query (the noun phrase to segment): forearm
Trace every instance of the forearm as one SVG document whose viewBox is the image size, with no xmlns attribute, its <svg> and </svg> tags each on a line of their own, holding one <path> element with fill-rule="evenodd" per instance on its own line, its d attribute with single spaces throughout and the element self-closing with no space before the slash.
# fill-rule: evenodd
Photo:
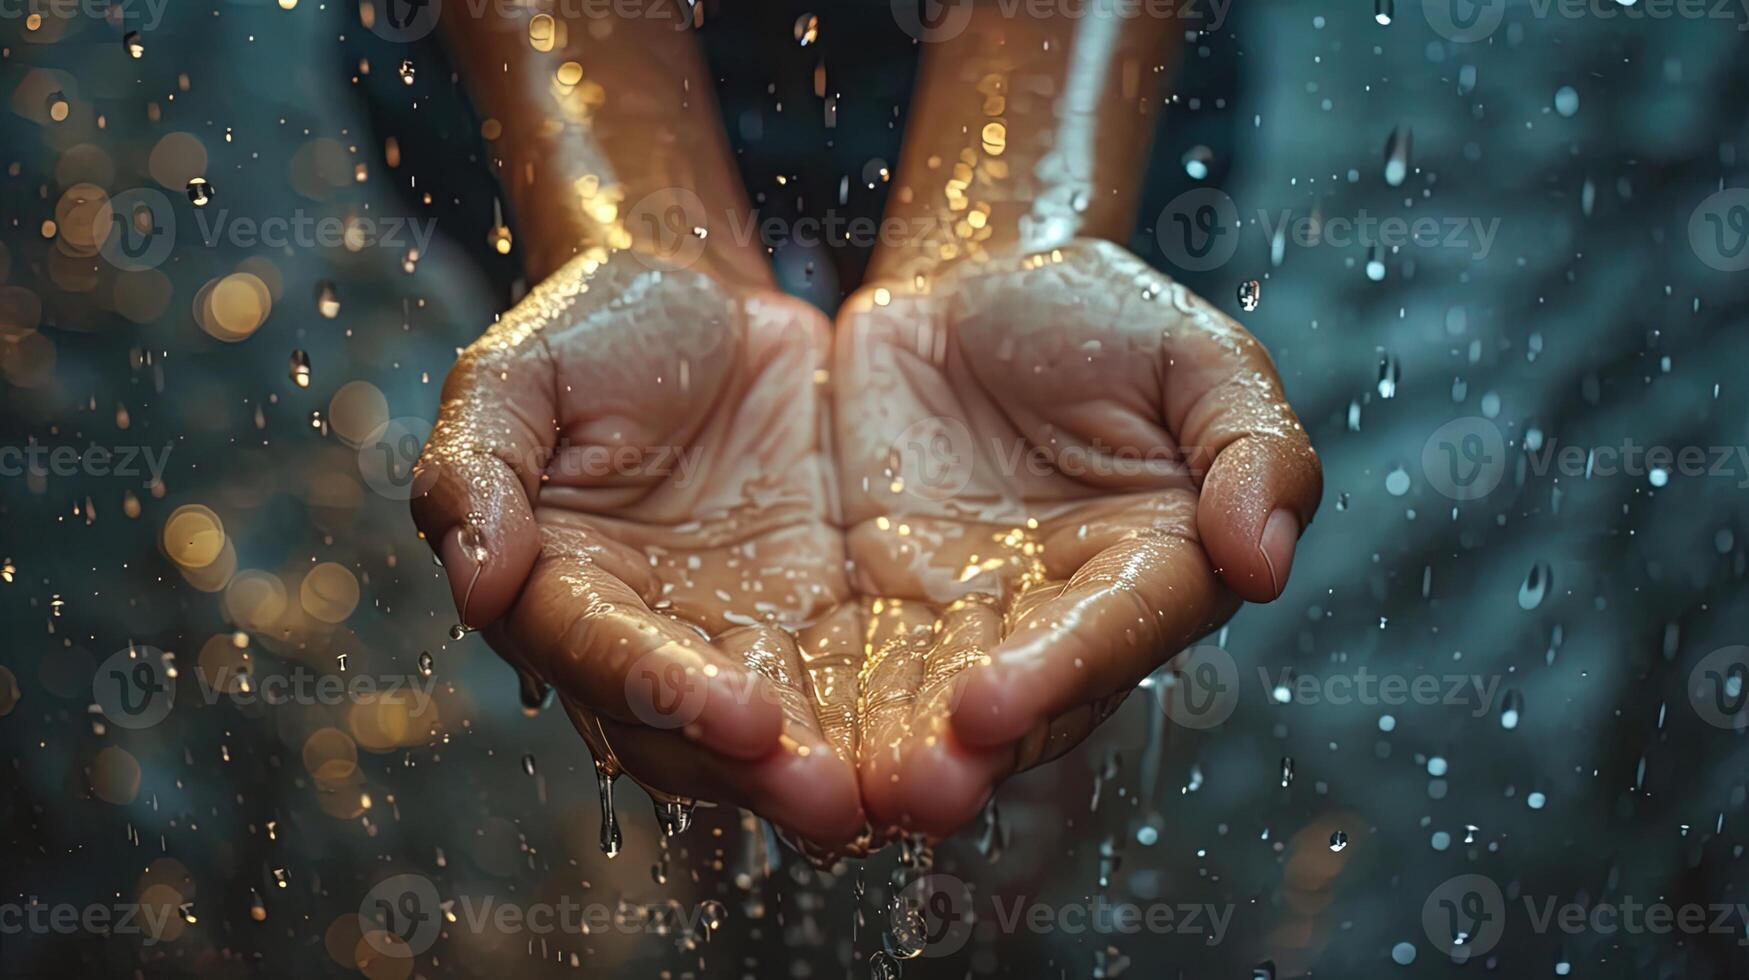
<svg viewBox="0 0 1749 980">
<path fill-rule="evenodd" d="M 543 279 L 575 255 L 618 248 L 679 262 L 739 282 L 769 284 L 768 266 L 759 251 L 727 234 L 698 236 L 711 217 L 748 210 L 736 167 L 723 133 L 706 67 L 691 29 L 671 20 L 606 18 L 575 12 L 544 18 L 531 36 L 532 10 L 512 17 L 445 17 L 446 36 L 482 114 L 496 121 L 498 131 L 490 146 L 531 279 Z"/>
<path fill-rule="evenodd" d="M 959 36 L 927 45 L 905 139 L 905 148 L 886 214 L 890 225 L 907 229 L 903 242 L 885 242 L 871 264 L 870 278 L 891 281 L 929 273 L 945 264 L 997 254 L 1047 249 L 1079 236 L 1124 241 L 1132 225 L 1161 82 L 1177 44 L 1177 23 L 1168 18 L 1099 15 L 1047 18 L 1004 16 L 999 6 L 980 6 Z"/>
</svg>

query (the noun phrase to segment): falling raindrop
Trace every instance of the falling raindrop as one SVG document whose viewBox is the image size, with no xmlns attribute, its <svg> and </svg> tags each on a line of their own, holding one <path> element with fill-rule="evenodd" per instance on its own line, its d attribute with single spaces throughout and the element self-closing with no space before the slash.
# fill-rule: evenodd
<svg viewBox="0 0 1749 980">
<path fill-rule="evenodd" d="M 983 828 L 977 843 L 978 850 L 989 863 L 997 863 L 1001 858 L 1009 842 L 1008 828 L 1002 823 L 1000 811 L 993 796 L 986 804 L 983 814 Z"/>
<path fill-rule="evenodd" d="M 793 35 L 799 45 L 805 47 L 818 41 L 819 25 L 817 16 L 810 13 L 804 13 L 798 17 L 793 26 Z"/>
<path fill-rule="evenodd" d="M 613 792 L 614 784 L 618 774 L 597 762 L 596 767 L 601 815 L 600 846 L 603 854 L 610 859 L 617 857 L 621 850 L 623 839 L 614 808 Z"/>
<path fill-rule="evenodd" d="M 189 180 L 186 186 L 187 195 L 191 203 L 197 207 L 205 207 L 216 195 L 216 190 L 204 177 L 194 177 Z"/>
<path fill-rule="evenodd" d="M 418 658 L 417 664 L 420 675 L 428 677 L 433 674 L 433 658 L 429 650 L 422 651 Z"/>
<path fill-rule="evenodd" d="M 869 957 L 869 980 L 899 980 L 901 974 L 899 964 L 883 950 L 877 950 Z"/>
<path fill-rule="evenodd" d="M 526 775 L 533 776 L 536 774 L 536 761 L 533 753 L 528 753 L 523 756 L 522 761 L 522 767 Z"/>
<path fill-rule="evenodd" d="M 1546 561 L 1538 561 L 1532 566 L 1518 591 L 1517 600 L 1521 609 L 1528 611 L 1538 608 L 1545 599 L 1552 584 L 1552 569 Z"/>
<path fill-rule="evenodd" d="M 1506 730 L 1515 730 L 1519 725 L 1523 708 L 1523 701 L 1522 694 L 1514 689 L 1506 693 L 1503 699 L 1500 716 L 1500 726 Z"/>
<path fill-rule="evenodd" d="M 1098 885 L 1102 888 L 1109 888 L 1111 879 L 1120 868 L 1122 861 L 1120 845 L 1115 837 L 1109 835 L 1102 840 L 1099 849 Z"/>
<path fill-rule="evenodd" d="M 319 312 L 324 318 L 333 319 L 339 315 L 341 306 L 335 284 L 329 280 L 322 280 L 316 286 L 316 305 Z"/>
<path fill-rule="evenodd" d="M 1337 830 L 1332 833 L 1329 840 L 1329 847 L 1332 852 L 1339 852 L 1343 850 L 1348 846 L 1349 840 L 1348 836 L 1345 831 Z"/>
<path fill-rule="evenodd" d="M 673 837 L 685 833 L 690 827 L 693 818 L 696 802 L 677 798 L 663 801 L 653 801 L 657 823 L 664 837 Z"/>
<path fill-rule="evenodd" d="M 1392 22 L 1394 15 L 1394 0 L 1375 0 L 1375 21 L 1381 25 L 1388 25 Z"/>
<path fill-rule="evenodd" d="M 309 388 L 311 381 L 311 366 L 307 353 L 301 349 L 293 349 L 289 359 L 289 377 L 300 388 Z"/>
<path fill-rule="evenodd" d="M 1294 780 L 1295 772 L 1295 762 L 1291 756 L 1283 756 L 1281 760 L 1280 782 L 1281 788 L 1288 788 Z"/>
<path fill-rule="evenodd" d="M 470 628 L 463 624 L 458 623 L 452 626 L 448 632 L 448 635 L 451 640 L 458 641 L 464 638 L 471 632 Z"/>
<path fill-rule="evenodd" d="M 1384 153 L 1384 178 L 1390 187 L 1399 187 L 1405 182 L 1409 171 L 1409 159 L 1412 151 L 1413 133 L 1408 127 L 1400 126 L 1393 129 L 1388 139 Z"/>
<path fill-rule="evenodd" d="M 1385 265 L 1383 248 L 1381 244 L 1374 244 L 1369 254 L 1365 267 L 1365 274 L 1370 281 L 1380 282 L 1385 279 L 1387 270 Z"/>
<path fill-rule="evenodd" d="M 1394 355 L 1386 353 L 1381 355 L 1379 362 L 1377 388 L 1378 393 L 1382 399 L 1391 399 L 1395 397 L 1401 373 L 1400 361 Z"/>
<path fill-rule="evenodd" d="M 1578 92 L 1571 86 L 1562 86 L 1556 92 L 1554 98 L 1554 105 L 1556 110 L 1561 116 L 1571 118 L 1579 111 L 1580 99 Z"/>
<path fill-rule="evenodd" d="M 139 59 L 143 57 L 145 50 L 139 31 L 129 31 L 124 35 L 123 42 L 124 48 L 132 58 Z"/>
<path fill-rule="evenodd" d="M 1214 156 L 1212 151 L 1207 146 L 1199 145 L 1194 146 L 1185 153 L 1182 159 L 1182 163 L 1186 174 L 1195 180 L 1206 180 L 1212 171 Z"/>
<path fill-rule="evenodd" d="M 398 72 L 403 84 L 410 86 L 414 83 L 416 75 L 416 70 L 412 60 L 403 60 L 400 64 Z"/>
<path fill-rule="evenodd" d="M 1259 280 L 1253 279 L 1241 283 L 1238 288 L 1237 297 L 1242 309 L 1247 312 L 1254 311 L 1258 308 L 1260 302 L 1261 284 Z"/>
</svg>

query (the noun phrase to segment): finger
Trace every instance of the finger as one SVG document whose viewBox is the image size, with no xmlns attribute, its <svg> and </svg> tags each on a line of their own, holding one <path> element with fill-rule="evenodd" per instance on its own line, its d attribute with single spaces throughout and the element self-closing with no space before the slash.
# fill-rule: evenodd
<svg viewBox="0 0 1749 980">
<path fill-rule="evenodd" d="M 845 761 L 854 766 L 857 758 L 857 708 L 859 692 L 859 669 L 863 659 L 865 644 L 861 603 L 847 603 L 832 610 L 823 620 L 801 631 L 799 653 L 808 678 L 808 688 L 823 735 Z"/>
<path fill-rule="evenodd" d="M 954 678 L 986 655 L 1000 637 L 1002 615 L 993 596 L 979 594 L 959 599 L 941 612 L 939 625 L 914 677 L 914 693 L 906 698 L 910 708 L 901 721 L 872 731 L 868 736 L 879 749 L 871 752 L 865 745 L 862 772 L 863 802 L 876 826 L 942 837 L 975 818 L 998 781 L 1014 769 L 1013 752 L 973 749 L 961 744 L 950 725 Z"/>
<path fill-rule="evenodd" d="M 553 441 L 556 424 L 551 364 L 540 344 L 527 330 L 518 331 L 516 310 L 462 354 L 444 382 L 438 419 L 414 473 L 416 495 L 410 500 L 416 525 L 443 563 L 462 623 L 478 628 L 497 620 L 510 607 L 535 561 L 540 542 L 530 502 L 538 496 L 542 460 Z"/>
<path fill-rule="evenodd" d="M 831 747 L 822 733 L 806 688 L 807 676 L 794 638 L 784 630 L 762 625 L 736 627 L 718 636 L 713 642 L 728 658 L 765 678 L 771 685 L 783 716 L 786 733 L 800 742 L 826 750 Z"/>
<path fill-rule="evenodd" d="M 709 800 L 743 807 L 814 842 L 836 847 L 847 846 L 861 834 L 865 823 L 854 771 L 833 752 L 784 737 L 776 751 L 758 760 L 735 759 L 713 752 L 674 733 L 602 719 L 600 723 L 617 759 L 641 783 L 657 791 L 685 798 Z"/>
<path fill-rule="evenodd" d="M 1248 601 L 1270 601 L 1281 594 L 1291 568 L 1298 537 L 1315 514 L 1322 491 L 1321 465 L 1300 422 L 1287 401 L 1275 369 L 1262 345 L 1240 326 L 1197 299 L 1200 308 L 1192 317 L 1195 329 L 1171 334 L 1165 408 L 1169 425 L 1189 455 L 1193 471 L 1202 475 L 1197 521 L 1202 541 L 1227 585 Z"/>
<path fill-rule="evenodd" d="M 1079 570 L 1057 597 L 1040 605 L 991 653 L 990 662 L 966 672 L 952 717 L 956 734 L 969 745 L 987 748 L 1018 741 L 1035 727 L 1076 707 L 1135 685 L 1176 650 L 1232 612 L 1232 598 L 1221 587 L 1199 543 L 1188 537 L 1151 529 L 1110 545 Z"/>
<path fill-rule="evenodd" d="M 674 732 L 732 758 L 755 759 L 774 751 L 783 726 L 783 709 L 770 681 L 731 658 L 685 626 L 651 612 L 641 597 L 587 554 L 565 545 L 562 534 L 553 532 L 508 618 L 505 632 L 518 657 L 560 691 L 603 718 Z"/>
</svg>

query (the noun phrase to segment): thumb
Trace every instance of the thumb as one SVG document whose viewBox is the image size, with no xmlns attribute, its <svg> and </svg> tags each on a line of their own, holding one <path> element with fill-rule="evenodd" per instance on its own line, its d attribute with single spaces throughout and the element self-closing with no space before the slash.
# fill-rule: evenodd
<svg viewBox="0 0 1749 980">
<path fill-rule="evenodd" d="M 1166 413 L 1169 425 L 1189 455 L 1192 471 L 1202 479 L 1197 514 L 1197 533 L 1227 586 L 1247 601 L 1268 602 L 1279 596 L 1285 587 L 1299 537 L 1316 512 L 1322 491 L 1322 467 L 1301 423 L 1287 401 L 1273 363 L 1257 339 L 1210 306 L 1192 317 L 1197 328 L 1172 337 L 1166 383 Z"/>
<path fill-rule="evenodd" d="M 544 456 L 551 446 L 556 419 L 552 365 L 539 341 L 526 331 L 513 335 L 500 324 L 463 353 L 444 382 L 438 420 L 414 473 L 416 493 L 411 502 L 415 523 L 444 566 L 462 624 L 480 629 L 503 615 L 519 592 L 541 549 L 531 503 L 538 495 Z"/>
</svg>

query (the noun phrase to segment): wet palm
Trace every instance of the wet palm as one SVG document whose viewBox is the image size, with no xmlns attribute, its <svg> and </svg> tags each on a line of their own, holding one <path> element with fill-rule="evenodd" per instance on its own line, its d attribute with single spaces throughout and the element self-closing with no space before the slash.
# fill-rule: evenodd
<svg viewBox="0 0 1749 980">
<path fill-rule="evenodd" d="M 440 419 L 421 462 L 415 516 L 443 559 L 464 623 L 487 626 L 487 639 L 533 683 L 554 685 L 603 767 L 622 767 L 655 792 L 744 804 L 805 836 L 833 845 L 848 840 L 862 825 L 854 772 L 832 749 L 810 699 L 810 670 L 828 693 L 840 661 L 832 613 L 848 596 L 820 432 L 825 410 L 819 384 L 828 338 L 826 322 L 811 307 L 766 290 L 731 286 L 697 273 L 653 269 L 623 252 L 604 266 L 578 259 L 547 280 L 462 355 L 446 382 Z"/>
<path fill-rule="evenodd" d="M 1211 306 L 1108 242 L 1079 242 L 1053 252 L 961 267 L 929 281 L 865 288 L 840 313 L 835 353 L 837 460 L 852 586 L 868 609 L 855 747 L 865 806 L 876 826 L 946 834 L 972 817 L 1001 777 L 1066 752 L 1111 712 L 1133 686 L 1174 652 L 1233 613 L 1240 598 L 1266 600 L 1279 594 L 1297 533 L 1317 507 L 1319 467 L 1260 344 Z"/>
</svg>

